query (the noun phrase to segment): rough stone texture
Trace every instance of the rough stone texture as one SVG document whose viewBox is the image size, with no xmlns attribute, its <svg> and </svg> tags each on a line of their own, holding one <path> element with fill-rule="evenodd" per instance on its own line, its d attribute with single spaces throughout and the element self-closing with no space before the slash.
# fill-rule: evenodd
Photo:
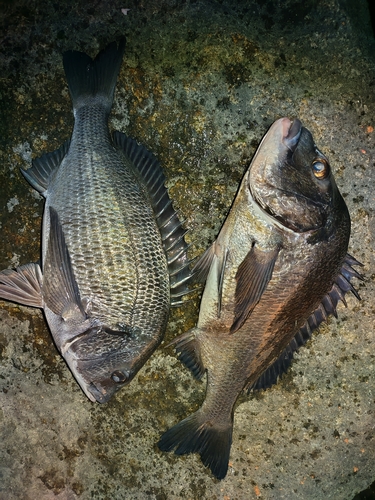
<svg viewBox="0 0 375 500">
<path fill-rule="evenodd" d="M 73 119 L 60 53 L 68 49 L 82 49 L 94 56 L 105 44 L 125 33 L 128 45 L 117 88 L 111 124 L 148 146 L 162 161 L 172 196 L 191 230 L 192 255 L 198 255 L 217 234 L 233 198 L 242 175 L 268 126 L 280 116 L 299 117 L 313 134 L 319 147 L 328 155 L 353 219 L 350 252 L 365 264 L 366 283 L 357 285 L 363 301 L 348 298 L 348 309 L 339 306 L 339 321 L 331 319 L 298 354 L 288 374 L 272 389 L 238 401 L 228 478 L 216 482 L 195 455 L 182 457 L 161 453 L 156 446 L 160 433 L 196 409 L 204 398 L 204 384 L 197 383 L 175 358 L 171 348 L 158 350 L 131 384 L 104 407 L 88 402 L 55 349 L 41 312 L 3 302 L 0 311 L 0 500 L 142 499 L 322 499 L 349 500 L 375 480 L 374 281 L 375 86 L 374 42 L 364 0 L 279 1 L 191 1 L 169 0 L 93 2 L 29 2 L 18 0 L 2 4 L 0 27 L 0 228 L 0 269 L 37 260 L 43 202 L 20 176 L 19 167 L 28 168 L 31 158 L 56 148 L 70 135 Z M 193 326 L 197 318 L 198 297 L 182 309 L 172 312 L 166 341 Z"/>
</svg>

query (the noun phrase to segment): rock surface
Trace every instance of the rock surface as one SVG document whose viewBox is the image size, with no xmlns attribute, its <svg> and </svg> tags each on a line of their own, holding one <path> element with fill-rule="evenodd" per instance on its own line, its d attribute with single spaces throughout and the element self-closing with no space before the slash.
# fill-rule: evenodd
<svg viewBox="0 0 375 500">
<path fill-rule="evenodd" d="M 339 320 L 330 319 L 298 354 L 288 374 L 272 389 L 240 400 L 235 411 L 235 424 L 228 477 L 221 482 L 214 480 L 196 455 L 180 457 L 158 451 L 156 444 L 162 432 L 197 408 L 204 398 L 204 384 L 196 382 L 176 359 L 171 348 L 158 350 L 131 384 L 103 406 L 87 401 L 55 348 L 41 312 L 2 301 L 0 312 L 0 500 L 143 499 L 306 499 L 349 500 L 375 480 L 374 274 L 375 202 L 375 78 L 374 41 L 365 1 L 320 0 L 275 2 L 214 0 L 168 0 L 95 2 L 29 2 L 18 0 L 4 5 L 1 18 L 0 135 L 0 269 L 38 260 L 43 201 L 25 182 L 18 169 L 30 167 L 31 158 L 58 148 L 70 134 L 73 121 L 69 97 L 63 72 L 61 53 L 69 49 L 83 50 L 94 56 L 101 47 L 125 34 L 128 46 L 119 79 L 110 125 L 138 139 L 159 157 L 165 170 L 171 195 L 190 229 L 192 256 L 200 254 L 216 235 L 230 206 L 241 177 L 269 124 L 281 116 L 298 117 L 313 134 L 319 147 L 329 158 L 352 217 L 351 253 L 364 264 L 365 282 L 357 285 L 363 301 L 348 298 L 348 309 L 339 306 Z M 199 298 L 171 313 L 166 341 L 194 326 L 197 318 Z"/>
</svg>

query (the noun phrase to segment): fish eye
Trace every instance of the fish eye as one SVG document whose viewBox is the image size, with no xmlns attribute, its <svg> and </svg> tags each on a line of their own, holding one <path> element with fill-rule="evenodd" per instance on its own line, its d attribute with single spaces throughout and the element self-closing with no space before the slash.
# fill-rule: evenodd
<svg viewBox="0 0 375 500">
<path fill-rule="evenodd" d="M 320 158 L 313 161 L 312 166 L 313 173 L 316 178 L 320 180 L 324 179 L 328 176 L 330 169 L 330 168 L 328 163 L 326 159 Z"/>
<path fill-rule="evenodd" d="M 129 377 L 129 375 L 118 370 L 118 371 L 113 372 L 111 376 L 112 380 L 116 383 L 123 383 L 127 381 Z"/>
</svg>

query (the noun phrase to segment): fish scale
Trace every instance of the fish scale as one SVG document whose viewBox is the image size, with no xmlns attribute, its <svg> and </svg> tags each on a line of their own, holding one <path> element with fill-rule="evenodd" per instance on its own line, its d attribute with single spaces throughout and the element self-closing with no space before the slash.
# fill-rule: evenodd
<svg viewBox="0 0 375 500">
<path fill-rule="evenodd" d="M 108 118 L 111 109 L 116 81 L 126 44 L 122 41 L 110 44 L 93 59 L 81 52 L 70 51 L 64 54 L 63 61 L 73 106 L 75 120 L 72 137 L 58 150 L 36 159 L 30 169 L 22 172 L 31 185 L 45 197 L 42 237 L 42 264 L 29 264 L 0 273 L 0 297 L 43 309 L 55 343 L 87 397 L 92 401 L 105 402 L 118 390 L 131 380 L 160 343 L 165 332 L 172 296 L 174 305 L 180 303 L 191 278 L 184 232 L 164 185 L 166 179 L 156 158 L 142 146 L 119 132 L 109 135 Z"/>
<path fill-rule="evenodd" d="M 131 164 L 124 162 L 111 143 L 106 123 L 107 115 L 105 108 L 80 109 L 76 114 L 71 146 L 51 185 L 51 194 L 47 195 L 46 212 L 50 204 L 59 212 L 81 296 L 92 298 L 91 313 L 99 318 L 105 318 L 110 328 L 117 329 L 118 323 L 133 324 L 152 330 L 154 325 L 148 316 L 148 304 L 137 298 L 139 283 L 146 284 L 147 302 L 155 298 L 156 310 L 151 313 L 157 317 L 169 301 L 168 293 L 169 283 L 166 260 L 161 244 L 161 239 L 151 207 L 145 201 L 145 193 L 141 189 Z M 66 206 L 67 197 L 80 200 L 80 205 Z M 82 264 L 76 267 L 76 260 Z"/>
<path fill-rule="evenodd" d="M 264 137 L 242 181 L 233 204 L 217 238 L 195 266 L 197 277 L 206 282 L 202 297 L 197 326 L 174 340 L 179 358 L 199 380 L 207 371 L 207 394 L 201 408 L 164 433 L 158 443 L 162 451 L 175 450 L 176 455 L 198 452 L 203 462 L 219 480 L 227 474 L 232 437 L 234 405 L 241 392 L 269 388 L 289 368 L 295 351 L 309 339 L 313 331 L 331 314 L 336 315 L 336 306 L 349 290 L 359 297 L 349 280 L 354 277 L 362 279 L 352 266 L 361 265 L 347 253 L 350 231 L 350 218 L 346 205 L 337 188 L 327 159 L 317 148 L 309 131 L 303 127 L 300 121 L 284 118 L 276 121 Z"/>
</svg>

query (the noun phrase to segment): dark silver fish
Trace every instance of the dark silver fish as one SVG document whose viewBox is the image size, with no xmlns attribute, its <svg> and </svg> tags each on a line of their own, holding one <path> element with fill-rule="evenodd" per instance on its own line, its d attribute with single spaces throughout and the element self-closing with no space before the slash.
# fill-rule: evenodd
<svg viewBox="0 0 375 500">
<path fill-rule="evenodd" d="M 174 340 L 180 359 L 199 380 L 207 371 L 207 391 L 205 401 L 199 410 L 167 431 L 161 438 L 158 446 L 164 451 L 175 449 L 176 454 L 199 452 L 204 463 L 218 479 L 224 478 L 227 472 L 232 436 L 234 405 L 241 391 L 271 387 L 289 366 L 294 352 L 307 341 L 313 331 L 331 314 L 336 315 L 336 306 L 341 299 L 345 304 L 345 294 L 350 291 L 359 298 L 350 281 L 352 277 L 362 278 L 351 266 L 360 264 L 347 253 L 350 230 L 350 218 L 346 205 L 337 188 L 327 159 L 316 146 L 310 132 L 297 121 L 282 118 L 274 123 L 263 139 L 242 182 L 227 218 L 216 240 L 197 263 L 196 270 L 206 281 L 202 299 L 197 327 Z"/>
<path fill-rule="evenodd" d="M 177 304 L 185 291 L 189 274 L 184 233 L 164 185 L 165 178 L 157 159 L 142 146 L 118 131 L 110 136 L 108 122 L 118 73 L 126 44 L 123 39 L 119 45 L 112 43 L 93 60 L 84 53 L 69 51 L 63 57 L 64 67 L 73 104 L 75 121 L 72 137 L 58 150 L 35 160 L 31 168 L 22 172 L 31 185 L 45 197 L 42 237 L 42 264 L 30 264 L 0 273 L 0 298 L 43 309 L 55 342 L 80 386 L 91 401 L 106 402 L 119 389 L 131 380 L 160 343 L 165 330 L 171 301 Z"/>
</svg>

